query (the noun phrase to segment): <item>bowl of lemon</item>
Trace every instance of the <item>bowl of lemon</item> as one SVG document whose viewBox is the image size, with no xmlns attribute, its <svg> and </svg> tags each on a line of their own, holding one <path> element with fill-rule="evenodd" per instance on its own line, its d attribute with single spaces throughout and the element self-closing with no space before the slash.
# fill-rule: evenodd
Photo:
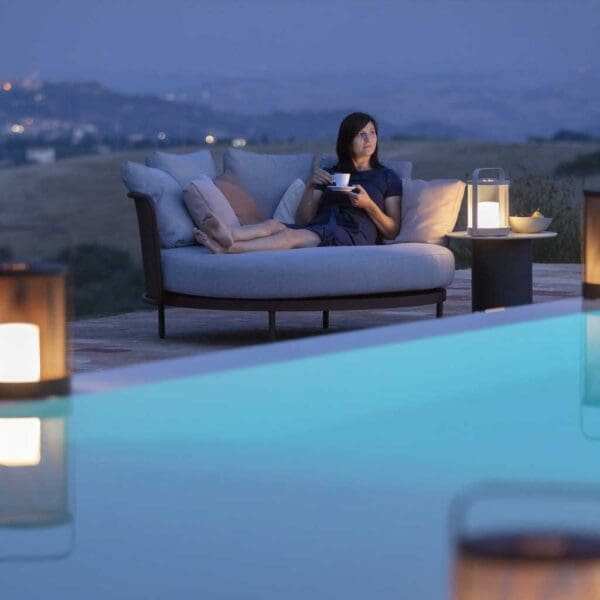
<svg viewBox="0 0 600 600">
<path fill-rule="evenodd" d="M 540 233 L 546 230 L 552 222 L 552 218 L 544 216 L 538 208 L 530 216 L 509 216 L 509 223 L 511 230 L 517 233 L 528 234 Z"/>
</svg>

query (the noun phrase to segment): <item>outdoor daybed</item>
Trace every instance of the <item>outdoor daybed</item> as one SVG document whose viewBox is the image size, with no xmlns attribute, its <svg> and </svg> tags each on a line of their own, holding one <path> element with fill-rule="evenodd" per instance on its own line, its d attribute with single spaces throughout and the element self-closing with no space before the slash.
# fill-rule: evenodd
<svg viewBox="0 0 600 600">
<path fill-rule="evenodd" d="M 159 337 L 165 337 L 165 306 L 268 312 L 270 337 L 276 336 L 276 311 L 319 311 L 323 313 L 323 327 L 328 328 L 329 310 L 378 309 L 436 304 L 436 317 L 442 316 L 447 287 L 454 277 L 454 255 L 445 245 L 445 234 L 454 227 L 464 192 L 464 182 L 453 180 L 420 181 L 411 179 L 412 163 L 405 161 L 383 161 L 403 178 L 402 223 L 400 234 L 394 242 L 376 246 L 311 248 L 226 255 L 215 255 L 194 241 L 192 220 L 183 201 L 183 189 L 196 178 L 204 174 L 214 180 L 217 170 L 210 151 L 204 150 L 193 154 L 179 155 L 155 152 L 146 159 L 146 166 L 127 162 L 123 168 L 123 179 L 136 205 L 146 285 L 144 300 L 158 306 Z M 297 179 L 307 181 L 312 171 L 315 157 L 311 154 L 267 155 L 229 148 L 223 158 L 224 170 L 252 195 L 266 219 L 272 217 L 285 193 Z M 321 165 L 331 161 L 331 157 L 322 157 Z"/>
</svg>

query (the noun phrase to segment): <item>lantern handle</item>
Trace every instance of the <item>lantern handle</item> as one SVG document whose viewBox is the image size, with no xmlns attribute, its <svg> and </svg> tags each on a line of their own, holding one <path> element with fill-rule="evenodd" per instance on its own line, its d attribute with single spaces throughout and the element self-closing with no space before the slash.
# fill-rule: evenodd
<svg viewBox="0 0 600 600">
<path fill-rule="evenodd" d="M 493 179 L 506 180 L 506 175 L 504 169 L 500 167 L 488 167 L 484 168 L 478 168 L 473 171 L 472 176 L 472 184 L 478 184 L 484 177 L 481 176 L 481 173 L 492 172 L 497 176 Z"/>
</svg>

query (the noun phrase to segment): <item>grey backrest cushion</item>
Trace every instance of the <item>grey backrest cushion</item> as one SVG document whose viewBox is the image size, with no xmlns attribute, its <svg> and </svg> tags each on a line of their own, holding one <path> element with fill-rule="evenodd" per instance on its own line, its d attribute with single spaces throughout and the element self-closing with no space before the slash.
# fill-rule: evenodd
<svg viewBox="0 0 600 600">
<path fill-rule="evenodd" d="M 178 182 L 182 189 L 188 185 L 193 180 L 202 175 L 208 176 L 211 180 L 215 178 L 217 174 L 216 166 L 212 155 L 209 150 L 201 150 L 197 152 L 185 154 L 177 154 L 155 151 L 147 157 L 145 162 L 147 166 L 163 170 L 170 175 Z"/>
<path fill-rule="evenodd" d="M 228 148 L 224 155 L 223 160 L 224 171 L 232 174 L 238 183 L 248 190 L 255 199 L 264 215 L 271 217 L 282 197 L 292 182 L 297 178 L 307 181 L 312 172 L 314 161 L 314 155 L 309 153 L 287 155 L 263 154 Z"/>
<path fill-rule="evenodd" d="M 409 180 L 404 179 L 403 184 L 403 194 L 401 202 L 401 228 L 394 242 L 417 242 L 446 245 L 446 234 L 452 231 L 456 223 L 464 195 L 465 185 L 463 181 L 452 179 L 441 179 L 429 181 L 415 179 Z"/>
<path fill-rule="evenodd" d="M 133 162 L 126 162 L 122 168 L 122 180 L 129 191 L 141 193 L 150 196 L 154 203 L 161 245 L 164 249 L 195 244 L 193 233 L 194 224 L 183 202 L 182 188 L 175 179 L 162 170 L 149 167 Z"/>
<path fill-rule="evenodd" d="M 380 159 L 380 163 L 396 172 L 401 179 L 410 179 L 412 175 L 412 162 L 408 161 L 398 160 Z M 320 158 L 319 164 L 323 168 L 329 168 L 334 166 L 337 162 L 337 156 L 332 154 L 323 154 Z"/>
</svg>

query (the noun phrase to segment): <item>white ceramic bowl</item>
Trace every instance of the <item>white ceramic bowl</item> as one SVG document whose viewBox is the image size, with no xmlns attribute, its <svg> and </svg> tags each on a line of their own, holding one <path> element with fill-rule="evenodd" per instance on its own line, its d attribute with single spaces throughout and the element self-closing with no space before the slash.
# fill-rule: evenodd
<svg viewBox="0 0 600 600">
<path fill-rule="evenodd" d="M 509 216 L 509 222 L 510 228 L 517 233 L 538 233 L 546 230 L 549 226 L 552 220 L 552 217 L 527 217 Z"/>
</svg>

